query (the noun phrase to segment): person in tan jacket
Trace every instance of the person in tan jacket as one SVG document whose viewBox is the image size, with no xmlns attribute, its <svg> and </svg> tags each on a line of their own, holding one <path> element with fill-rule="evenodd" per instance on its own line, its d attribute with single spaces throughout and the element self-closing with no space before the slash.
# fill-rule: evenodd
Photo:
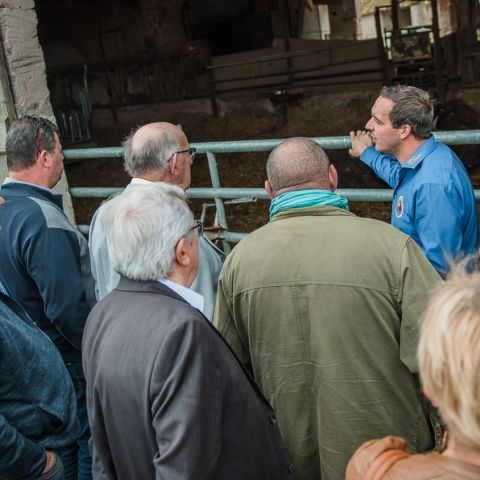
<svg viewBox="0 0 480 480">
<path fill-rule="evenodd" d="M 467 480 L 480 479 L 480 405 L 479 401 L 480 383 L 480 295 L 480 273 L 468 275 L 458 271 L 436 291 L 431 300 L 422 326 L 419 347 L 419 366 L 424 392 L 438 408 L 448 427 L 448 441 L 443 453 L 432 453 L 425 455 L 413 454 L 408 451 L 407 442 L 401 438 L 392 436 L 364 443 L 354 454 L 347 467 L 346 480 Z"/>
</svg>

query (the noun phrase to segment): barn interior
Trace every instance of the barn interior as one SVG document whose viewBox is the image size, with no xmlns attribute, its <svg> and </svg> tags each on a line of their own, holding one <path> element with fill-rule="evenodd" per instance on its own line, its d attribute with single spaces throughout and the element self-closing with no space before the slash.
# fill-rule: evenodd
<svg viewBox="0 0 480 480">
<path fill-rule="evenodd" d="M 0 21 L 5 68 L 11 78 L 28 65 L 30 55 L 22 56 L 14 36 L 26 21 L 42 51 L 50 105 L 61 132 L 63 148 L 118 146 L 128 131 L 148 121 L 163 120 L 182 125 L 191 142 L 310 136 L 346 135 L 350 129 L 362 128 L 380 87 L 398 83 L 415 85 L 430 91 L 437 103 L 437 130 L 480 129 L 480 0 L 110 0 L 10 0 L 2 8 L 5 14 Z M 91 160 L 67 164 L 69 186 L 123 186 L 129 181 L 118 158 Z M 219 162 L 222 186 L 257 187 L 263 185 L 265 153 L 224 154 Z M 350 159 L 346 151 L 328 151 L 340 172 L 341 187 L 384 186 L 366 167 Z M 239 230 L 249 231 L 267 221 L 264 202 L 235 203 L 228 208 L 229 221 Z M 477 146 L 456 147 L 477 185 L 480 181 Z M 75 199 L 75 214 L 79 223 L 88 223 L 100 199 Z M 385 204 L 356 204 L 353 211 L 388 221 L 389 207 Z M 200 157 L 193 170 L 193 186 L 211 186 L 205 158 Z M 197 214 L 202 208 L 201 201 L 193 204 Z M 25 95 L 36 88 L 30 84 Z"/>
</svg>

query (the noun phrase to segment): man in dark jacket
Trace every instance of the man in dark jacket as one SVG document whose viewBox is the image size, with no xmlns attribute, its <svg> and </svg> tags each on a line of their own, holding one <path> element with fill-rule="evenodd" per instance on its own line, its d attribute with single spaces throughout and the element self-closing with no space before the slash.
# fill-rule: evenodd
<svg viewBox="0 0 480 480">
<path fill-rule="evenodd" d="M 201 312 L 203 297 L 189 288 L 198 270 L 198 237 L 201 233 L 201 224 L 194 221 L 181 188 L 159 183 L 127 191 L 109 202 L 103 214 L 103 223 L 112 264 L 121 275 L 120 284 L 95 306 L 88 318 L 83 343 L 83 362 L 87 383 L 87 403 L 93 442 L 93 470 L 95 478 L 127 480 L 137 479 L 200 480 L 279 480 L 291 478 L 292 469 L 282 442 L 272 409 L 227 344 Z"/>
<path fill-rule="evenodd" d="M 87 242 L 69 221 L 62 209 L 62 197 L 52 189 L 60 179 L 63 171 L 63 154 L 56 127 L 46 119 L 26 116 L 13 122 L 7 134 L 6 145 L 8 176 L 0 188 L 0 195 L 5 201 L 0 207 L 0 278 L 10 296 L 17 301 L 30 317 L 52 340 L 60 352 L 75 386 L 78 404 L 78 415 L 82 429 L 77 443 L 67 452 L 62 452 L 65 469 L 66 480 L 87 480 L 91 478 L 91 460 L 88 449 L 88 428 L 85 403 L 85 383 L 81 367 L 81 341 L 85 321 L 90 309 L 88 291 L 93 301 L 93 283 L 90 277 L 89 259 Z"/>
<path fill-rule="evenodd" d="M 56 480 L 63 478 L 63 465 L 56 452 L 74 443 L 78 430 L 75 394 L 71 381 L 59 354 L 48 337 L 36 327 L 20 306 L 0 291 L 0 478 L 5 480 L 28 479 Z"/>
</svg>

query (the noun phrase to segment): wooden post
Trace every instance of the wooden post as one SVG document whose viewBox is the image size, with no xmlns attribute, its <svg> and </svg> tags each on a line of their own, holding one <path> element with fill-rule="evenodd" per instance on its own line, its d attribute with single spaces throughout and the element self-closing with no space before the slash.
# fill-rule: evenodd
<svg viewBox="0 0 480 480">
<path fill-rule="evenodd" d="M 399 23 L 399 0 L 392 0 L 391 3 L 392 26 L 392 36 L 394 36 L 398 35 L 400 30 Z"/>
<path fill-rule="evenodd" d="M 437 0 L 431 0 L 432 22 L 432 27 L 434 39 L 434 52 L 435 80 L 439 101 L 442 102 L 445 100 L 446 92 L 446 87 L 443 72 L 443 59 L 441 41 L 440 39 L 439 22 Z"/>
</svg>

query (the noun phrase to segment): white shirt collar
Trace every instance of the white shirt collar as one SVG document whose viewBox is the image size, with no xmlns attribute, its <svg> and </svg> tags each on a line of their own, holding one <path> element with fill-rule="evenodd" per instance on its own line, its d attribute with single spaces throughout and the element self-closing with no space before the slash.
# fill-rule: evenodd
<svg viewBox="0 0 480 480">
<path fill-rule="evenodd" d="M 6 177 L 3 182 L 3 184 L 14 183 L 24 184 L 27 185 L 35 187 L 48 192 L 54 195 L 61 195 L 59 192 L 53 189 L 36 184 L 30 182 L 22 181 L 10 177 Z"/>
<path fill-rule="evenodd" d="M 184 299 L 193 307 L 203 312 L 204 302 L 203 296 L 195 292 L 191 289 L 167 279 L 163 279 L 158 281 L 168 287 L 174 291 Z"/>
<path fill-rule="evenodd" d="M 155 182 L 150 181 L 145 179 L 134 177 L 133 177 L 130 182 L 130 184 L 143 184 L 143 185 L 155 183 Z"/>
</svg>

